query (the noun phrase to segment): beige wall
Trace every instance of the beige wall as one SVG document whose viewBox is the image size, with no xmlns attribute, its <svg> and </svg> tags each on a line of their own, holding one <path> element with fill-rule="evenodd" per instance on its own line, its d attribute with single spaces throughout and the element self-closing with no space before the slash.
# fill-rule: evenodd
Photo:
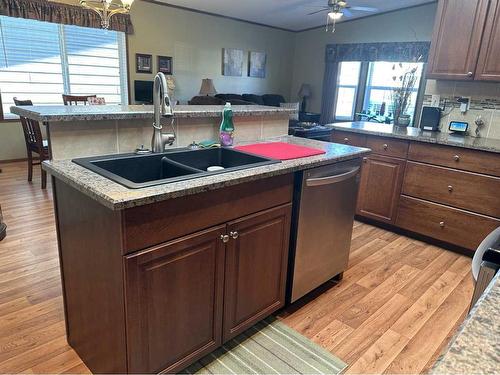
<svg viewBox="0 0 500 375">
<path fill-rule="evenodd" d="M 290 91 L 294 37 L 293 33 L 212 16 L 154 4 L 137 0 L 132 7 L 131 15 L 135 33 L 128 38 L 129 48 L 130 87 L 133 88 L 134 79 L 152 79 L 155 74 L 136 74 L 135 69 L 135 53 L 153 54 L 153 68 L 157 67 L 157 55 L 172 56 L 176 83 L 175 97 L 183 102 L 198 94 L 202 78 L 212 78 L 218 93 L 254 93 L 258 94 L 271 93 L 281 94 L 287 97 Z M 222 48 L 236 48 L 244 50 L 245 55 L 244 72 L 242 77 L 232 77 L 222 76 L 221 70 Z M 246 77 L 247 65 L 247 55 L 250 50 L 267 52 L 267 74 L 265 79 Z"/>
<path fill-rule="evenodd" d="M 295 100 L 298 91 L 302 83 L 310 83 L 312 88 L 312 94 L 308 106 L 308 111 L 320 112 L 323 81 L 325 48 L 327 44 L 344 43 L 361 43 L 395 41 L 427 41 L 431 39 L 436 7 L 436 3 L 422 6 L 338 24 L 335 33 L 329 33 L 322 28 L 296 34 L 293 74 L 291 92 L 291 100 Z"/>
</svg>

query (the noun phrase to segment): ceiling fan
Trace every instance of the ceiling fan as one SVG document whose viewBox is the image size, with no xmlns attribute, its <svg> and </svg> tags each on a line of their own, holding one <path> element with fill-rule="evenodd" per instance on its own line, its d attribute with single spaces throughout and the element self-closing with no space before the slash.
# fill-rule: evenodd
<svg viewBox="0 0 500 375">
<path fill-rule="evenodd" d="M 335 31 L 336 22 L 340 20 L 344 15 L 347 17 L 352 17 L 353 15 L 352 10 L 364 12 L 377 12 L 378 8 L 359 6 L 349 6 L 346 0 L 328 0 L 327 6 L 321 6 L 319 10 L 311 12 L 307 15 L 312 15 L 324 12 L 328 12 L 327 17 L 327 22 L 326 29 L 328 32 L 331 28 L 331 32 Z"/>
</svg>

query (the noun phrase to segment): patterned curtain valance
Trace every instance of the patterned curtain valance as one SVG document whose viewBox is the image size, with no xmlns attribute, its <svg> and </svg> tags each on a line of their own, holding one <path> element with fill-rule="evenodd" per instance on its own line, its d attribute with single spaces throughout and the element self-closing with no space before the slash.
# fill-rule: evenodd
<svg viewBox="0 0 500 375">
<path fill-rule="evenodd" d="M 369 43 L 347 44 L 331 44 L 326 46 L 326 62 L 359 61 L 378 61 L 401 62 L 427 62 L 430 46 L 430 42 L 384 42 L 380 43 Z"/>
<path fill-rule="evenodd" d="M 23 18 L 56 23 L 96 28 L 101 28 L 101 21 L 99 16 L 92 11 L 81 7 L 43 0 L 0 0 L 0 15 Z M 124 32 L 128 34 L 133 34 L 133 28 L 129 14 L 118 14 L 111 17 L 109 29 Z"/>
</svg>

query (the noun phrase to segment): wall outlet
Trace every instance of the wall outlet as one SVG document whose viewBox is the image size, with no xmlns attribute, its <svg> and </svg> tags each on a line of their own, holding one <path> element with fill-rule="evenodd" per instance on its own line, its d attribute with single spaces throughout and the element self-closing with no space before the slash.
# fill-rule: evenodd
<svg viewBox="0 0 500 375">
<path fill-rule="evenodd" d="M 432 107 L 440 107 L 440 95 L 432 95 L 431 104 Z"/>
</svg>

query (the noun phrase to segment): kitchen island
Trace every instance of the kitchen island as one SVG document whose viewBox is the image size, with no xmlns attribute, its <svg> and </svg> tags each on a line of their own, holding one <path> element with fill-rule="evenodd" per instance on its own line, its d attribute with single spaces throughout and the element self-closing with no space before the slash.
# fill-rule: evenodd
<svg viewBox="0 0 500 375">
<path fill-rule="evenodd" d="M 52 176 L 68 341 L 92 371 L 100 373 L 138 373 L 177 372 L 212 351 L 284 305 L 286 284 L 295 174 L 310 168 L 359 159 L 369 153 L 368 149 L 285 136 L 267 139 L 324 150 L 325 154 L 139 189 L 129 189 L 68 160 L 45 161 L 43 166 Z"/>
<path fill-rule="evenodd" d="M 145 105 L 89 105 L 85 106 L 11 106 L 11 113 L 37 121 L 45 125 L 48 139 L 50 158 L 60 160 L 91 156 L 132 152 L 143 144 L 147 148 L 151 146 L 153 114 L 153 106 Z M 292 109 L 266 106 L 253 105 L 249 106 L 232 106 L 236 131 L 236 136 L 240 141 L 261 139 L 288 134 L 288 126 L 290 115 L 296 112 Z M 223 106 L 212 105 L 208 106 L 198 105 L 179 105 L 175 107 L 175 119 L 172 125 L 177 137 L 173 147 L 185 147 L 194 141 L 218 140 L 217 132 L 220 122 Z M 165 119 L 163 125 L 166 132 L 171 132 L 171 124 Z"/>
</svg>

